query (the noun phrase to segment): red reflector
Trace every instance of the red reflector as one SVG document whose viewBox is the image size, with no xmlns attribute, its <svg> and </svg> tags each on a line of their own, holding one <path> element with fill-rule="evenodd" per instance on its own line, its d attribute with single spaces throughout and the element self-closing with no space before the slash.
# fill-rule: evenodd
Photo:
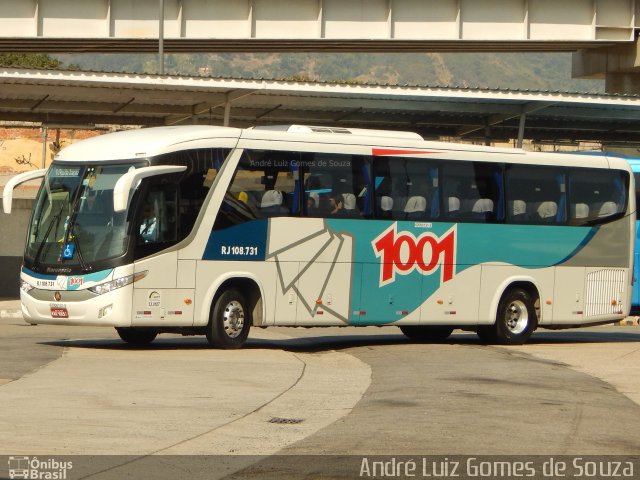
<svg viewBox="0 0 640 480">
<path fill-rule="evenodd" d="M 366 315 L 366 311 L 360 311 L 359 314 L 362 315 Z"/>
<path fill-rule="evenodd" d="M 325 311 L 319 310 L 315 313 L 318 315 L 322 315 L 324 312 Z"/>
<path fill-rule="evenodd" d="M 150 315 L 153 313 L 150 311 L 144 311 L 143 314 L 146 315 Z"/>
</svg>

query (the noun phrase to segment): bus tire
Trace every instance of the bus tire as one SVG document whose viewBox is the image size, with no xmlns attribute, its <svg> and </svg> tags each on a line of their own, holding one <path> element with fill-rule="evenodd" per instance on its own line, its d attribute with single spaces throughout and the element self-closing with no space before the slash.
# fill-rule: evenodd
<svg viewBox="0 0 640 480">
<path fill-rule="evenodd" d="M 251 317 L 251 312 L 243 295 L 238 291 L 234 289 L 230 289 L 225 291 L 215 300 L 206 332 L 207 340 L 212 347 L 224 349 L 236 349 L 241 347 L 247 339 L 252 322 Z"/>
<path fill-rule="evenodd" d="M 405 325 L 399 327 L 403 334 L 412 340 L 419 341 L 444 341 L 450 336 L 453 331 L 454 327 L 441 326 L 411 325 Z"/>
<path fill-rule="evenodd" d="M 523 289 L 519 288 L 514 288 L 507 291 L 499 302 L 496 320 L 493 331 L 494 336 L 497 343 L 511 345 L 518 345 L 526 343 L 537 327 L 537 316 L 533 298 L 530 293 Z"/>
<path fill-rule="evenodd" d="M 151 344 L 158 334 L 157 330 L 150 328 L 122 327 L 116 327 L 116 331 L 122 340 L 127 343 L 133 345 L 141 346 Z"/>
</svg>

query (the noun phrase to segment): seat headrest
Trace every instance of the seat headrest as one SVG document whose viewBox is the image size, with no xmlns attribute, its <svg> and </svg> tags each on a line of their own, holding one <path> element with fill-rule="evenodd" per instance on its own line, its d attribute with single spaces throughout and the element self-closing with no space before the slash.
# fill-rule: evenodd
<svg viewBox="0 0 640 480">
<path fill-rule="evenodd" d="M 409 213 L 420 212 L 424 212 L 426 209 L 426 199 L 421 196 L 413 196 L 408 199 L 403 212 Z"/>
<path fill-rule="evenodd" d="M 343 208 L 346 210 L 354 210 L 356 207 L 356 198 L 354 194 L 352 193 L 346 193 L 342 195 L 343 197 Z"/>
<path fill-rule="evenodd" d="M 617 204 L 612 201 L 608 201 L 603 203 L 599 211 L 599 217 L 609 216 L 614 214 L 617 213 Z"/>
<path fill-rule="evenodd" d="M 482 213 L 493 212 L 493 201 L 488 198 L 479 198 L 474 204 L 472 210 L 473 213 Z"/>
<path fill-rule="evenodd" d="M 575 218 L 578 219 L 587 218 L 589 215 L 589 206 L 585 203 L 576 203 L 574 209 L 575 207 Z"/>
<path fill-rule="evenodd" d="M 526 202 L 522 200 L 514 200 L 513 202 L 513 206 L 512 211 L 513 215 L 518 215 L 525 214 L 527 210 Z"/>
<path fill-rule="evenodd" d="M 542 218 L 547 218 L 554 217 L 557 213 L 557 206 L 556 202 L 552 201 L 545 201 L 540 204 L 537 210 L 538 215 Z"/>
<path fill-rule="evenodd" d="M 382 211 L 391 211 L 393 208 L 393 201 L 392 197 L 386 196 L 382 196 L 380 199 L 380 207 Z"/>
<path fill-rule="evenodd" d="M 461 210 L 460 209 L 460 202 L 459 198 L 452 196 L 448 198 L 448 212 L 452 212 Z"/>
<path fill-rule="evenodd" d="M 263 195 L 261 202 L 261 208 L 273 206 L 277 206 L 282 205 L 283 200 L 283 196 L 281 191 L 276 190 L 267 190 Z"/>
</svg>

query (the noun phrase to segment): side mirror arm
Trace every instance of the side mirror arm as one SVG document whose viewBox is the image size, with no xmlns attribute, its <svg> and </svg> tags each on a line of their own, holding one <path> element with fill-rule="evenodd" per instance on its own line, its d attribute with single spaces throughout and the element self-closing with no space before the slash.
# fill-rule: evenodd
<svg viewBox="0 0 640 480">
<path fill-rule="evenodd" d="M 125 212 L 129 205 L 129 194 L 133 187 L 140 180 L 144 178 L 165 174 L 182 172 L 186 170 L 187 166 L 163 165 L 158 165 L 136 169 L 132 169 L 128 172 L 119 178 L 114 187 L 113 194 L 114 212 L 119 213 Z"/>
<path fill-rule="evenodd" d="M 13 191 L 18 185 L 33 179 L 44 177 L 48 169 L 40 169 L 40 170 L 25 172 L 12 177 L 6 184 L 3 190 L 3 210 L 5 214 L 10 214 L 12 207 Z"/>
</svg>

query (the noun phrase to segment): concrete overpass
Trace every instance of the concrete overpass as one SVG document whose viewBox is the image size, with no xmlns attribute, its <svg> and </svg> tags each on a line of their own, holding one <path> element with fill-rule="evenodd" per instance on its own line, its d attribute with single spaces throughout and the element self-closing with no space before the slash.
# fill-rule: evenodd
<svg viewBox="0 0 640 480">
<path fill-rule="evenodd" d="M 640 83 L 636 78 L 640 68 L 635 34 L 640 25 L 640 0 L 438 0 L 243 0 L 77 0 L 1 0 L 0 5 L 0 52 L 151 52 L 306 51 L 575 51 L 574 76 L 606 76 L 608 91 L 639 93 Z"/>
</svg>

